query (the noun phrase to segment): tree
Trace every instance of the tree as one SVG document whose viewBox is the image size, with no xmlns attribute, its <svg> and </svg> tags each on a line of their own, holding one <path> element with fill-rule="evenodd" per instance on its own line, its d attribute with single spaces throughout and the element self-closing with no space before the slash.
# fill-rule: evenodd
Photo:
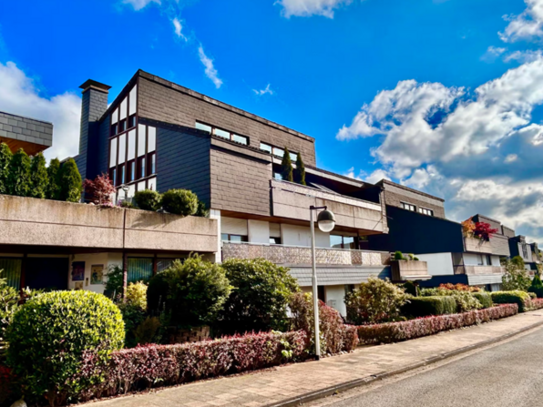
<svg viewBox="0 0 543 407">
<path fill-rule="evenodd" d="M 528 290 L 528 292 L 532 292 L 536 294 L 538 298 L 543 298 L 543 283 L 541 280 L 539 271 L 537 271 Z"/>
<path fill-rule="evenodd" d="M 46 166 L 46 160 L 41 152 L 32 157 L 31 168 L 31 179 L 30 196 L 37 198 L 44 199 L 47 195 L 47 191 L 49 184 L 48 174 Z"/>
<path fill-rule="evenodd" d="M 24 197 L 30 195 L 31 181 L 31 160 L 21 147 L 11 158 L 7 181 L 7 189 L 9 194 Z"/>
<path fill-rule="evenodd" d="M 297 155 L 296 164 L 296 168 L 294 171 L 294 181 L 302 185 L 306 185 L 305 176 L 305 166 L 302 159 L 301 154 L 302 153 L 298 153 Z"/>
<path fill-rule="evenodd" d="M 47 192 L 47 198 L 50 199 L 60 200 L 60 161 L 56 158 L 51 160 L 49 166 L 47 170 L 49 182 Z"/>
<path fill-rule="evenodd" d="M 525 269 L 525 264 L 523 258 L 520 256 L 514 256 L 511 260 L 512 263 L 519 268 L 524 269 Z"/>
<path fill-rule="evenodd" d="M 288 148 L 285 147 L 281 165 L 281 171 L 282 179 L 286 181 L 293 182 L 293 169 L 289 151 Z"/>
<path fill-rule="evenodd" d="M 74 158 L 70 158 L 61 166 L 60 173 L 60 199 L 64 201 L 73 202 L 79 202 L 81 198 L 82 186 L 82 180 L 76 164 Z"/>
<path fill-rule="evenodd" d="M 519 264 L 513 260 L 506 259 L 502 261 L 502 265 L 505 269 L 505 273 L 502 277 L 502 289 L 506 291 L 514 290 L 518 290 L 527 291 L 531 284 L 531 280 L 529 275 L 527 271 L 523 267 L 519 267 Z"/>
<path fill-rule="evenodd" d="M 0 143 L 0 194 L 4 194 L 8 193 L 7 188 L 7 181 L 9 170 L 9 166 L 13 155 L 10 149 L 6 143 Z"/>
<path fill-rule="evenodd" d="M 97 205 L 103 205 L 112 206 L 111 196 L 117 191 L 115 187 L 110 179 L 108 174 L 103 174 L 98 176 L 93 180 L 85 179 L 83 186 L 85 193 L 90 201 Z"/>
</svg>

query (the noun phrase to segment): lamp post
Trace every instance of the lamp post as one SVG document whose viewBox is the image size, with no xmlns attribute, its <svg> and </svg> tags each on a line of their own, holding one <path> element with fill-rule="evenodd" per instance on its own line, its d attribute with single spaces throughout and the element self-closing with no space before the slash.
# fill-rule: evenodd
<svg viewBox="0 0 543 407">
<path fill-rule="evenodd" d="M 129 190 L 129 186 L 125 184 L 122 184 L 120 188 L 124 191 L 124 201 L 127 201 L 127 195 Z"/>
<path fill-rule="evenodd" d="M 314 211 L 321 210 L 317 217 L 317 223 L 320 230 L 326 233 L 330 232 L 334 229 L 336 221 L 334 214 L 330 211 L 328 211 L 326 206 L 320 207 L 310 206 L 310 220 L 311 238 L 312 260 L 312 283 L 313 297 L 314 319 L 315 325 L 314 329 L 315 333 L 315 356 L 318 361 L 320 358 L 320 334 L 319 319 L 318 296 L 317 271 L 316 270 L 316 257 L 314 215 Z"/>
</svg>

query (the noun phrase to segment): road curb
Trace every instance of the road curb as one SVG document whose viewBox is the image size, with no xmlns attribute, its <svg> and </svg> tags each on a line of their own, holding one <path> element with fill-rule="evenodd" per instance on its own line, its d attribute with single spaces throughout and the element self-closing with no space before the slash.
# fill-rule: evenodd
<svg viewBox="0 0 543 407">
<path fill-rule="evenodd" d="M 303 395 L 288 399 L 277 403 L 267 404 L 263 407 L 288 407 L 295 406 L 313 401 L 351 389 L 368 385 L 372 383 L 404 373 L 445 360 L 473 350 L 497 343 L 501 342 L 535 328 L 543 326 L 543 320 L 513 332 L 472 345 L 460 348 L 450 352 L 446 352 L 413 364 L 394 370 L 380 373 L 363 378 L 346 382 L 323 389 L 307 393 Z"/>
</svg>

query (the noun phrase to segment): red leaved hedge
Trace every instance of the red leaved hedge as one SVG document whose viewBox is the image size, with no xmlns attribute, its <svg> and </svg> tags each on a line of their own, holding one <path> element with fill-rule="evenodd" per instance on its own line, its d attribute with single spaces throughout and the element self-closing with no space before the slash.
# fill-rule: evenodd
<svg viewBox="0 0 543 407">
<path fill-rule="evenodd" d="M 13 378 L 12 374 L 11 369 L 5 366 L 0 364 L 0 406 L 4 405 L 4 403 L 8 403 L 8 401 L 13 401 L 11 399 L 14 391 L 13 386 Z"/>
<path fill-rule="evenodd" d="M 511 316 L 518 313 L 518 304 L 504 304 L 495 307 L 479 310 L 475 310 L 457 314 L 433 316 L 406 321 L 363 326 L 358 326 L 358 336 L 361 343 L 368 344 L 390 343 L 402 341 L 430 335 L 443 331 L 460 328 Z"/>
<path fill-rule="evenodd" d="M 543 307 L 543 298 L 538 298 L 534 299 L 531 299 L 527 301 L 526 302 L 526 311 L 542 309 Z"/>
<path fill-rule="evenodd" d="M 110 360 L 106 365 L 99 366 L 93 354 L 85 354 L 81 371 L 81 382 L 88 385 L 76 396 L 81 402 L 98 397 L 106 397 L 149 388 L 174 385 L 195 380 L 269 367 L 296 360 L 304 357 L 308 339 L 304 331 L 284 333 L 269 333 L 251 334 L 189 344 L 169 345 L 147 345 L 113 352 Z"/>
</svg>

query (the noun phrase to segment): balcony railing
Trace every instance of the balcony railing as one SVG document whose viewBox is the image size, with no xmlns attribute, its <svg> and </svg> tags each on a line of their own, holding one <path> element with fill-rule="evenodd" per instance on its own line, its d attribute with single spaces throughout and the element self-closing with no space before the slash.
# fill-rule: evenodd
<svg viewBox="0 0 543 407">
<path fill-rule="evenodd" d="M 464 239 L 465 243 L 465 251 L 468 252 L 485 253 L 490 254 L 494 253 L 490 242 L 473 237 L 467 237 Z"/>
<path fill-rule="evenodd" d="M 273 245 L 250 243 L 239 243 L 223 242 L 222 251 L 223 261 L 231 258 L 248 259 L 263 258 L 277 264 L 308 265 L 312 263 L 311 258 L 311 248 L 307 247 L 278 245 Z M 383 266 L 389 257 L 389 253 L 381 252 L 330 248 L 316 248 L 316 263 L 320 265 L 370 266 Z"/>
<path fill-rule="evenodd" d="M 455 269 L 455 274 L 478 275 L 503 274 L 504 270 L 501 266 L 469 266 L 465 266 L 457 266 Z"/>
</svg>

